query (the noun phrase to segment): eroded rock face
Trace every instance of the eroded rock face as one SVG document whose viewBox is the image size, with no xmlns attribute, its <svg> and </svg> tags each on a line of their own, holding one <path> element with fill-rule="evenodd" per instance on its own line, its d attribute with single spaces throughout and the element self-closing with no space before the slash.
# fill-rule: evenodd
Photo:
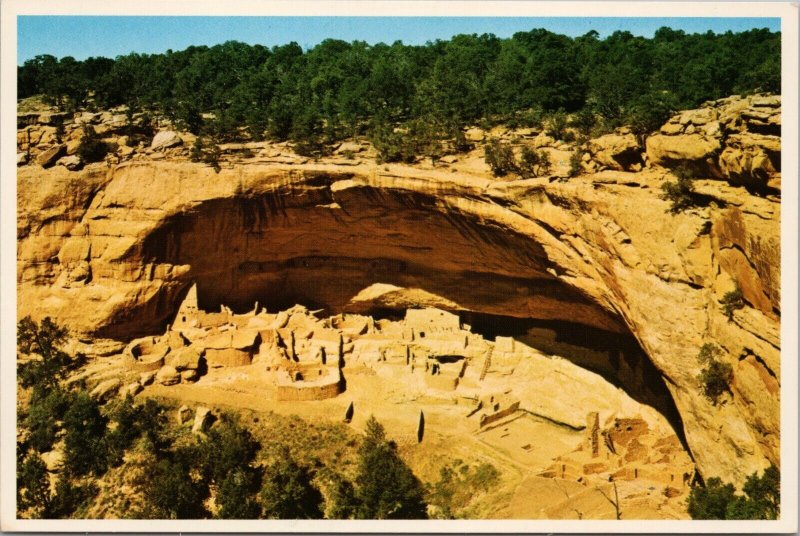
<svg viewBox="0 0 800 536">
<path fill-rule="evenodd" d="M 684 111 L 673 117 L 660 129 L 660 133 L 647 139 L 647 155 L 652 164 L 669 167 L 684 163 L 701 176 L 726 179 L 732 183 L 763 191 L 768 188 L 780 189 L 779 179 L 774 183 L 775 175 L 780 172 L 780 153 L 781 115 L 780 96 L 767 96 L 758 95 L 747 97 L 731 97 L 705 103 L 701 109 Z"/>
<path fill-rule="evenodd" d="M 666 171 L 655 169 L 634 174 L 610 171 L 557 183 L 544 179 L 496 181 L 483 174 L 393 166 L 386 168 L 362 161 L 346 165 L 255 163 L 216 172 L 199 164 L 162 160 L 112 166 L 90 165 L 79 172 L 23 166 L 18 173 L 18 274 L 20 315 L 52 316 L 76 332 L 124 339 L 163 332 L 191 284 L 197 283 L 199 304 L 208 311 L 224 303 L 239 311 L 251 309 L 256 301 L 273 311 L 298 302 L 333 312 L 408 305 L 412 301 L 452 310 L 565 323 L 635 337 L 667 385 L 682 419 L 687 441 L 702 474 L 742 483 L 744 476 L 779 460 L 780 296 L 780 204 L 719 181 L 697 181 L 696 189 L 717 203 L 672 216 L 660 192 Z M 734 366 L 732 393 L 715 406 L 702 395 L 696 354 L 706 341 L 722 347 L 722 360 Z M 719 300 L 738 283 L 746 304 L 729 319 L 720 310 Z"/>
<path fill-rule="evenodd" d="M 628 131 L 604 135 L 589 141 L 587 147 L 593 160 L 605 168 L 622 171 L 638 171 L 642 169 L 643 162 L 639 142 L 633 134 Z"/>
</svg>

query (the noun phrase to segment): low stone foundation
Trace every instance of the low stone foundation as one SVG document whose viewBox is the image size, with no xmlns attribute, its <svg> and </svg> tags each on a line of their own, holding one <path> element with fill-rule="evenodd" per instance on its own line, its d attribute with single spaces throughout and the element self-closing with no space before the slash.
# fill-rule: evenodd
<svg viewBox="0 0 800 536">
<path fill-rule="evenodd" d="M 335 397 L 343 392 L 343 384 L 341 374 L 338 369 L 330 368 L 329 371 L 318 379 L 311 381 L 305 378 L 299 379 L 294 379 L 288 371 L 282 370 L 278 372 L 276 397 L 278 401 L 306 401 L 321 400 Z"/>
</svg>

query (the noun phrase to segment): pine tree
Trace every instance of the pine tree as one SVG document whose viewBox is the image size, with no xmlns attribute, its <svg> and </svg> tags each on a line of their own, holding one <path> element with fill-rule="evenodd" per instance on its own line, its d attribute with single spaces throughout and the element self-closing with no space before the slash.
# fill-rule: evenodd
<svg viewBox="0 0 800 536">
<path fill-rule="evenodd" d="M 424 500 L 424 491 L 421 483 L 407 466 L 399 457 L 394 443 L 386 440 L 384 428 L 373 416 L 367 421 L 365 437 L 359 452 L 359 470 L 356 479 L 356 497 L 359 503 L 357 517 L 361 519 L 427 519 L 427 506 Z"/>
<path fill-rule="evenodd" d="M 306 468 L 299 465 L 290 455 L 288 450 L 284 450 L 280 459 L 266 468 L 263 486 L 260 493 L 260 501 L 264 511 L 264 516 L 271 519 L 321 519 L 323 515 L 323 498 L 319 490 L 314 486 L 312 473 Z"/>
</svg>

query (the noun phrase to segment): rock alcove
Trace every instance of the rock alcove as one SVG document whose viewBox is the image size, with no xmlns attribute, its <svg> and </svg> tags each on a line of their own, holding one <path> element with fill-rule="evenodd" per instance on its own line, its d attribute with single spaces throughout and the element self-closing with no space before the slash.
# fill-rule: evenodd
<svg viewBox="0 0 800 536">
<path fill-rule="evenodd" d="M 144 318 L 154 309 L 144 304 L 139 315 L 132 310 L 125 323 L 107 327 L 111 332 L 160 320 L 159 330 L 173 316 L 188 286 L 196 282 L 199 308 L 213 312 L 223 305 L 241 313 L 252 309 L 255 302 L 273 312 L 300 303 L 325 315 L 352 311 L 377 317 L 399 316 L 409 307 L 434 306 L 459 312 L 464 322 L 489 339 L 510 335 L 539 349 L 563 356 L 599 374 L 637 400 L 655 408 L 667 418 L 683 441 L 681 417 L 662 377 L 619 315 L 554 276 L 555 268 L 538 242 L 499 224 L 421 193 L 359 186 L 339 189 L 324 177 L 300 196 L 290 191 L 268 195 L 243 195 L 207 201 L 163 221 L 142 243 L 141 257 L 146 265 L 183 266 L 182 287 L 168 305 L 157 308 L 162 318 Z"/>
</svg>

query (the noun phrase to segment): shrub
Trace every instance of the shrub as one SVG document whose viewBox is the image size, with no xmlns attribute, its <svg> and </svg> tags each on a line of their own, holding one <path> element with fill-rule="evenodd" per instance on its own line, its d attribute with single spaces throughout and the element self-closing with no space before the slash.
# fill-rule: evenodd
<svg viewBox="0 0 800 536">
<path fill-rule="evenodd" d="M 54 116 L 55 128 L 55 135 L 57 143 L 62 143 L 65 132 L 64 119 L 60 116 Z"/>
<path fill-rule="evenodd" d="M 569 164 L 568 176 L 573 177 L 579 175 L 583 171 L 581 154 L 579 150 L 575 150 L 570 157 Z"/>
<path fill-rule="evenodd" d="M 97 486 L 93 483 L 74 483 L 66 473 L 62 473 L 55 487 L 55 492 L 52 496 L 42 516 L 47 519 L 65 519 L 74 518 L 77 511 L 82 508 L 97 494 L 98 490 Z"/>
<path fill-rule="evenodd" d="M 679 106 L 676 96 L 667 90 L 658 92 L 652 92 L 641 95 L 634 100 L 625 115 L 625 121 L 639 138 L 641 142 L 653 132 L 658 131 Z"/>
<path fill-rule="evenodd" d="M 450 464 L 444 466 L 440 470 L 439 480 L 429 487 L 427 496 L 430 504 L 433 508 L 433 516 L 442 519 L 452 519 L 464 516 L 470 505 L 481 492 L 485 492 L 497 484 L 500 474 L 495 467 L 487 463 L 481 463 L 475 467 L 465 464 L 460 460 L 456 460 Z"/>
<path fill-rule="evenodd" d="M 567 114 L 561 109 L 560 109 L 550 114 L 545 122 L 546 128 L 546 133 L 557 140 L 564 140 L 566 132 L 567 122 Z"/>
<path fill-rule="evenodd" d="M 777 467 L 770 465 L 759 478 L 757 471 L 747 477 L 743 489 L 745 496 L 736 494 L 733 485 L 723 482 L 717 477 L 710 478 L 705 486 L 696 487 L 691 490 L 688 501 L 688 512 L 693 519 L 710 519 L 721 520 L 725 519 L 748 520 L 773 520 L 778 519 L 780 512 L 780 473 Z"/>
<path fill-rule="evenodd" d="M 520 175 L 524 177 L 537 177 L 549 172 L 551 168 L 551 163 L 548 153 L 544 151 L 536 151 L 525 145 L 521 151 L 519 164 L 517 166 Z"/>
<path fill-rule="evenodd" d="M 238 125 L 230 113 L 221 109 L 214 110 L 214 117 L 207 122 L 203 128 L 212 138 L 218 142 L 225 142 L 237 139 L 239 132 Z"/>
<path fill-rule="evenodd" d="M 220 173 L 221 169 L 219 164 L 220 152 L 219 148 L 214 142 L 205 142 L 202 137 L 198 136 L 190 152 L 190 160 L 194 162 L 202 162 L 212 167 L 216 173 Z"/>
<path fill-rule="evenodd" d="M 720 362 L 717 358 L 722 353 L 715 345 L 707 343 L 702 346 L 698 355 L 698 361 L 705 365 L 698 377 L 698 381 L 703 385 L 703 391 L 705 396 L 715 404 L 723 393 L 729 389 L 729 385 L 733 376 L 732 368 L 729 364 Z"/>
<path fill-rule="evenodd" d="M 576 129 L 582 136 L 589 136 L 597 121 L 597 120 L 591 108 L 585 107 L 572 115 L 568 123 L 569 126 Z"/>
<path fill-rule="evenodd" d="M 728 364 L 717 361 L 713 361 L 700 374 L 699 379 L 704 386 L 704 392 L 705 396 L 714 402 L 728 389 L 733 376 L 732 367 Z"/>
<path fill-rule="evenodd" d="M 516 112 L 511 119 L 517 126 L 538 129 L 542 128 L 544 120 L 544 111 L 539 105 L 532 108 Z M 511 121 L 506 122 L 511 128 Z"/>
<path fill-rule="evenodd" d="M 238 470 L 249 468 L 250 463 L 254 460 L 260 445 L 248 430 L 240 425 L 233 416 L 225 414 L 219 423 L 210 430 L 207 437 L 200 443 L 199 452 L 204 473 L 214 482 L 219 484 L 230 474 Z"/>
<path fill-rule="evenodd" d="M 176 126 L 181 130 L 185 130 L 197 135 L 203 130 L 204 121 L 195 103 L 182 101 L 177 104 L 172 112 L 174 116 Z"/>
<path fill-rule="evenodd" d="M 405 142 L 414 154 L 430 158 L 434 165 L 443 154 L 442 139 L 446 137 L 446 133 L 441 125 L 439 120 L 434 117 L 424 117 L 406 123 L 406 127 Z"/>
<path fill-rule="evenodd" d="M 740 287 L 737 285 L 735 289 L 726 293 L 720 302 L 722 306 L 722 311 L 729 320 L 732 320 L 734 311 L 744 308 L 744 302 L 742 293 Z"/>
<path fill-rule="evenodd" d="M 93 484 L 75 484 L 72 479 L 73 475 L 67 470 L 63 471 L 52 493 L 45 464 L 39 455 L 34 453 L 29 455 L 23 462 L 19 464 L 17 482 L 18 508 L 20 512 L 27 511 L 28 517 L 49 519 L 74 517 L 75 512 L 97 493 L 97 487 Z"/>
<path fill-rule="evenodd" d="M 427 116 L 406 122 L 396 129 L 385 121 L 377 121 L 370 133 L 370 140 L 377 152 L 379 163 L 386 162 L 393 162 L 414 163 L 419 156 L 429 157 L 433 165 L 444 154 L 443 139 L 454 139 L 453 146 L 458 150 L 469 150 L 470 147 L 461 129 L 455 125 L 445 125 L 439 118 Z"/>
<path fill-rule="evenodd" d="M 77 155 L 86 163 L 102 161 L 108 152 L 108 146 L 99 138 L 93 126 L 89 125 L 84 125 L 83 132 L 77 151 Z"/>
<path fill-rule="evenodd" d="M 317 158 L 331 154 L 332 148 L 328 141 L 325 131 L 325 127 L 323 119 L 314 110 L 309 107 L 295 115 L 289 137 L 293 144 L 293 149 L 298 155 L 309 157 Z"/>
<path fill-rule="evenodd" d="M 495 176 L 504 176 L 512 172 L 517 172 L 518 168 L 511 145 L 492 137 L 487 143 L 484 149 L 484 160 L 489 166 Z"/>
<path fill-rule="evenodd" d="M 671 201 L 670 213 L 676 214 L 696 205 L 696 195 L 694 190 L 693 181 L 694 177 L 692 172 L 686 166 L 680 166 L 671 172 L 678 179 L 674 182 L 664 182 L 662 185 L 663 194 L 661 199 Z"/>
<path fill-rule="evenodd" d="M 465 153 L 473 149 L 473 144 L 467 140 L 466 135 L 462 127 L 456 124 L 450 126 L 451 138 L 453 141 L 453 148 L 456 153 Z"/>
<path fill-rule="evenodd" d="M 219 424 L 210 430 L 206 439 L 202 440 L 196 450 L 196 461 L 205 479 L 218 487 L 216 502 L 219 507 L 217 517 L 225 519 L 254 519 L 259 517 L 261 510 L 254 497 L 260 485 L 260 471 L 251 465 L 260 446 L 247 429 L 241 425 L 232 414 L 224 414 Z"/>
<path fill-rule="evenodd" d="M 748 498 L 739 498 L 736 504 L 728 510 L 728 518 L 733 519 L 766 519 L 771 520 L 778 519 L 780 512 L 780 470 L 772 463 L 759 478 L 756 471 L 746 479 L 743 489 Z"/>
</svg>

